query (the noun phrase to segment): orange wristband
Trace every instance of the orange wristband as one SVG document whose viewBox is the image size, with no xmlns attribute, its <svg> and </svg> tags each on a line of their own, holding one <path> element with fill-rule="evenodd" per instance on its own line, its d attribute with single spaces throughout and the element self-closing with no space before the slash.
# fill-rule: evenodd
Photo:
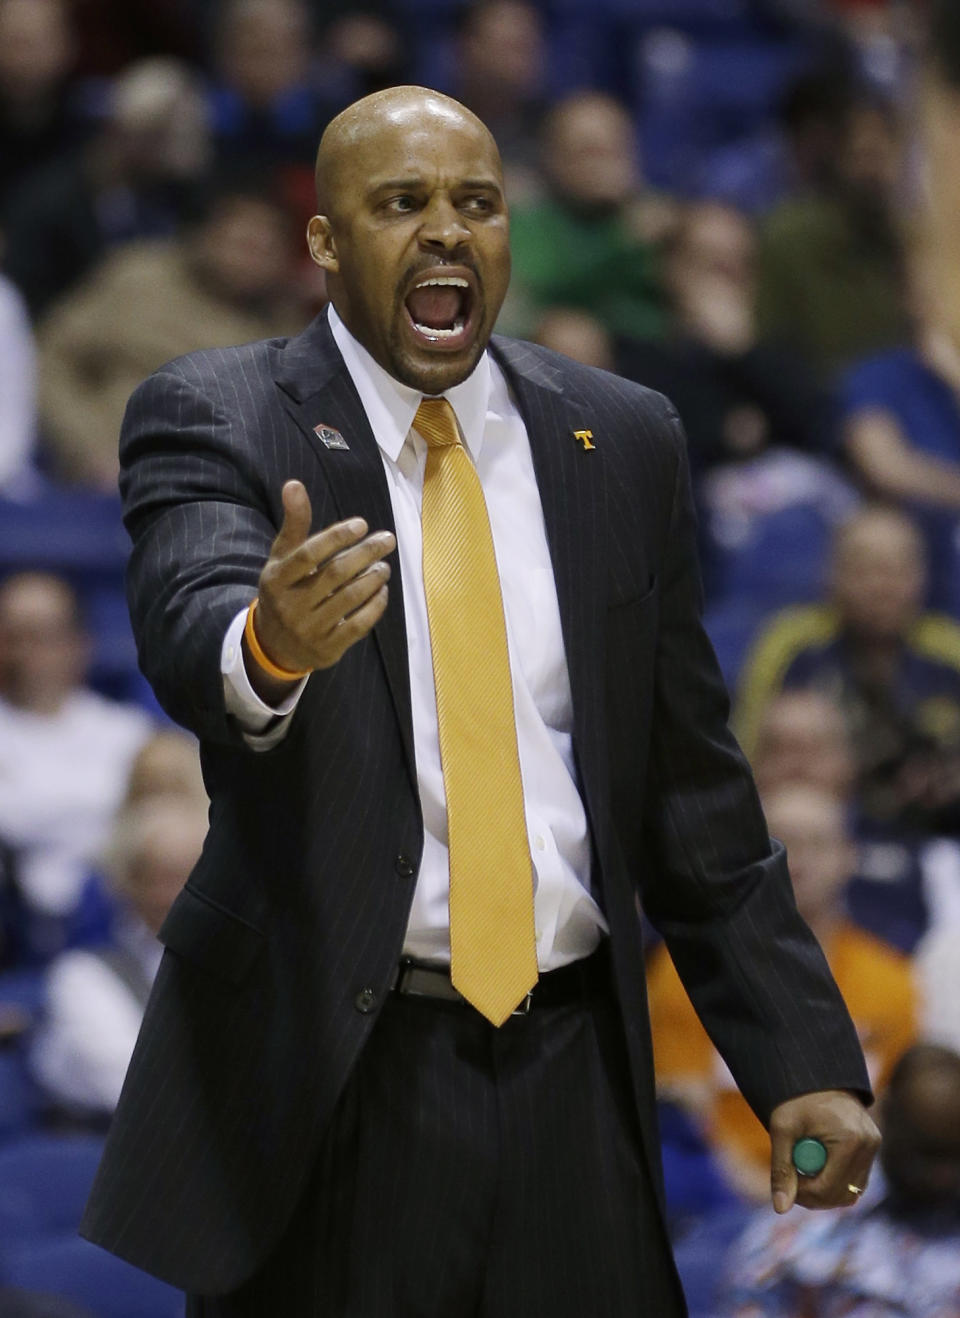
<svg viewBox="0 0 960 1318">
<path fill-rule="evenodd" d="M 244 630 L 244 635 L 249 649 L 254 659 L 267 675 L 279 681 L 290 682 L 299 681 L 308 676 L 312 670 L 298 671 L 292 671 L 282 668 L 271 661 L 262 648 L 257 638 L 254 623 L 254 616 L 258 603 L 258 598 L 254 598 L 248 609 Z"/>
</svg>

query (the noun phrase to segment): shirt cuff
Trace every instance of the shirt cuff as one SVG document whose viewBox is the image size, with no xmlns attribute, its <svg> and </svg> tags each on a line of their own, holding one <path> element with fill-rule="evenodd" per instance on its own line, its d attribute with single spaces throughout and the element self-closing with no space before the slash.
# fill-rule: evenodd
<svg viewBox="0 0 960 1318">
<path fill-rule="evenodd" d="M 227 712 L 237 719 L 247 744 L 257 750 L 268 750 L 286 735 L 291 717 L 298 703 L 308 679 L 302 679 L 291 693 L 277 706 L 270 706 L 259 697 L 250 683 L 243 658 L 242 639 L 248 610 L 244 608 L 234 618 L 225 635 L 221 651 L 221 671 Z"/>
</svg>

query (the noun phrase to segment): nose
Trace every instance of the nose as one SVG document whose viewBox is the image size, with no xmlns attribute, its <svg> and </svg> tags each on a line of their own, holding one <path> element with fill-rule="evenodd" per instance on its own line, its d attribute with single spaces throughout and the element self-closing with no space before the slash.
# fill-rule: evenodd
<svg viewBox="0 0 960 1318">
<path fill-rule="evenodd" d="M 419 236 L 421 246 L 428 250 L 448 252 L 452 252 L 469 242 L 471 235 L 470 229 L 464 222 L 457 209 L 446 196 L 434 196 L 424 211 Z"/>
</svg>

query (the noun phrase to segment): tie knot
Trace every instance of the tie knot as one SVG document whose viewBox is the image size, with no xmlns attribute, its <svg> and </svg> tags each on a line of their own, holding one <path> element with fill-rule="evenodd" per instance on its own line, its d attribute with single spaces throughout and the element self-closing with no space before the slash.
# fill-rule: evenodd
<svg viewBox="0 0 960 1318">
<path fill-rule="evenodd" d="M 430 447 L 442 447 L 460 444 L 460 434 L 454 410 L 446 398 L 424 398 L 420 404 L 414 419 L 414 426 Z"/>
</svg>

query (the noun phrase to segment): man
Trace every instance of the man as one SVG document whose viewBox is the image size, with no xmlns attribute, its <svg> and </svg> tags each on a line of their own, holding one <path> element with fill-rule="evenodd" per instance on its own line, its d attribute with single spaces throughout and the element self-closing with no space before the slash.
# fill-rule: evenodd
<svg viewBox="0 0 960 1318">
<path fill-rule="evenodd" d="M 116 1105 L 162 950 L 154 937 L 199 856 L 206 831 L 206 811 L 197 800 L 168 793 L 127 805 L 117 816 L 106 851 L 105 868 L 115 907 L 110 940 L 95 947 L 73 947 L 62 952 L 47 969 L 44 1014 L 32 1046 L 32 1068 L 49 1106 L 69 1122 L 99 1130 Z"/>
<path fill-rule="evenodd" d="M 210 188 L 200 215 L 176 237 L 128 242 L 99 263 L 79 286 L 53 304 L 38 335 L 38 409 L 51 457 L 60 476 L 72 482 L 115 490 L 118 470 L 116 437 L 129 396 L 143 377 L 171 358 L 202 347 L 216 347 L 300 330 L 309 318 L 291 294 L 294 265 L 289 220 L 281 208 L 255 186 L 228 181 Z M 126 313 L 130 305 L 140 308 L 134 324 Z"/>
<path fill-rule="evenodd" d="M 957 831 L 960 826 L 960 628 L 952 619 L 923 610 L 927 573 L 923 542 L 913 521 L 904 512 L 879 505 L 861 509 L 842 525 L 833 544 L 828 604 L 788 608 L 773 616 L 753 644 L 740 681 L 738 729 L 749 755 L 753 753 L 760 719 L 770 700 L 781 689 L 816 688 L 842 707 L 856 762 L 856 806 L 864 822 L 925 833 Z"/>
<path fill-rule="evenodd" d="M 880 1095 L 900 1054 L 915 1040 L 917 1025 L 917 998 L 908 958 L 857 926 L 847 913 L 844 896 L 858 860 L 843 799 L 821 784 L 786 783 L 761 799 L 768 827 L 787 850 L 797 908 L 819 941 L 856 1027 L 874 1087 Z M 738 1092 L 694 1012 L 663 944 L 648 959 L 648 994 L 658 1083 L 664 1092 L 692 1107 L 731 1185 L 755 1200 L 768 1196 L 770 1140 Z"/>
<path fill-rule="evenodd" d="M 300 338 L 188 358 L 152 377 L 130 403 L 122 444 L 123 485 L 134 545 L 130 591 L 144 665 L 169 711 L 200 734 L 214 821 L 202 858 L 160 932 L 167 949 L 83 1229 L 93 1238 L 193 1293 L 193 1315 L 671 1315 L 685 1312 L 663 1228 L 636 890 L 672 945 L 687 983 L 752 1103 L 773 1128 L 777 1205 L 851 1203 L 865 1182 L 877 1136 L 859 1098 L 869 1088 L 854 1034 L 818 950 L 795 914 L 779 850 L 772 850 L 739 753 L 723 728 L 724 696 L 700 624 L 680 427 L 662 398 L 529 345 L 489 339 L 510 274 L 499 155 L 483 124 L 456 102 L 416 87 L 365 97 L 331 123 L 321 142 L 310 250 L 327 275 L 333 307 Z M 789 1150 L 806 1133 L 829 1144 L 826 1172 L 798 1189 Z"/>
<path fill-rule="evenodd" d="M 781 341 L 804 355 L 826 383 L 860 357 L 898 345 L 909 331 L 902 303 L 902 241 L 895 200 L 903 159 L 900 123 L 892 106 L 873 95 L 861 95 L 847 108 L 833 185 L 815 193 L 786 198 L 763 220 L 758 264 L 757 311 L 760 334 L 766 340 Z"/>
<path fill-rule="evenodd" d="M 935 253 L 937 286 L 943 291 L 943 308 L 950 318 L 950 329 L 956 344 L 960 345 L 960 225 L 957 218 L 960 213 L 960 170 L 957 163 L 956 144 L 960 123 L 960 11 L 953 0 L 934 0 L 931 9 L 927 77 L 924 91 L 922 120 L 926 158 L 928 216 L 931 232 L 931 249 Z"/>
<path fill-rule="evenodd" d="M 75 592 L 66 580 L 54 574 L 30 571 L 11 574 L 0 586 L 0 837 L 13 853 L 19 907 L 17 953 L 24 961 L 44 962 L 62 949 L 90 867 L 108 836 L 113 816 L 122 799 L 131 762 L 152 731 L 151 719 L 138 707 L 109 700 L 84 685 L 90 649 Z"/>
<path fill-rule="evenodd" d="M 816 1219 L 777 1219 L 759 1213 L 732 1253 L 717 1310 L 725 1318 L 791 1318 L 798 1313 L 811 1313 L 830 1318 L 853 1315 L 875 1318 L 941 1318 L 960 1310 L 960 1055 L 934 1043 L 920 1043 L 903 1053 L 882 1103 L 883 1148 L 881 1159 L 884 1181 L 855 1214 L 826 1214 Z"/>
<path fill-rule="evenodd" d="M 553 305 L 588 311 L 599 316 L 611 331 L 626 337 L 660 337 L 665 328 L 665 312 L 656 264 L 655 246 L 674 219 L 673 207 L 648 192 L 640 175 L 634 123 L 627 109 L 607 94 L 587 91 L 568 94 L 553 107 L 541 126 L 543 168 L 549 190 L 543 198 L 523 197 L 512 211 L 514 281 L 504 314 L 517 326 L 532 330 L 541 314 Z"/>
</svg>

